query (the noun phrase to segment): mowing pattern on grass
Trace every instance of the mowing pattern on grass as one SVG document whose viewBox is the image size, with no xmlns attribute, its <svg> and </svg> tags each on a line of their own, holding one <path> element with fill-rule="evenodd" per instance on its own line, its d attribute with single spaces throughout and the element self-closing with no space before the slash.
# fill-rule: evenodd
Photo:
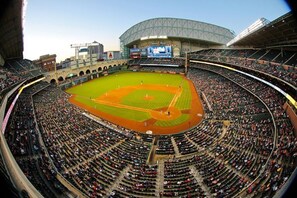
<svg viewBox="0 0 297 198">
<path fill-rule="evenodd" d="M 191 82 L 181 75 L 158 73 L 126 72 L 122 72 L 94 80 L 67 90 L 68 93 L 72 94 L 70 101 L 75 104 L 85 109 L 98 116 L 108 120 L 114 123 L 140 132 L 144 132 L 152 129 L 158 133 L 166 132 L 168 127 L 171 127 L 170 133 L 175 133 L 180 131 L 179 126 L 184 130 L 189 127 L 196 125 L 201 119 L 196 118 L 198 114 L 203 114 L 203 110 L 195 90 Z M 172 131 L 172 127 L 177 129 Z"/>
</svg>

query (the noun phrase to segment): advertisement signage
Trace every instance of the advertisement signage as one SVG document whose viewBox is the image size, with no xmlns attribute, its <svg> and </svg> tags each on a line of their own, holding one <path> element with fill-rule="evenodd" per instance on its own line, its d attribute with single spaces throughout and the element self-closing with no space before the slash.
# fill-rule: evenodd
<svg viewBox="0 0 297 198">
<path fill-rule="evenodd" d="M 107 52 L 107 59 L 110 60 L 114 59 L 114 53 L 112 51 L 108 51 L 110 52 Z"/>
<path fill-rule="evenodd" d="M 139 53 L 141 50 L 138 48 L 131 48 L 130 51 L 130 53 Z"/>
<path fill-rule="evenodd" d="M 141 58 L 141 49 L 137 48 L 131 48 L 130 51 L 130 58 L 135 59 Z"/>
</svg>

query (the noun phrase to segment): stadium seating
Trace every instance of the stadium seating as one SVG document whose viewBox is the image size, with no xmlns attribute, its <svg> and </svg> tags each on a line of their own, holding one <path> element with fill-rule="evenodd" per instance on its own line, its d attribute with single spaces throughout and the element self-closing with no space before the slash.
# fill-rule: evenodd
<svg viewBox="0 0 297 198">
<path fill-rule="evenodd" d="M 1 188 L 0 192 L 4 194 L 8 197 L 17 198 L 19 197 L 19 194 L 16 188 L 12 183 L 10 179 L 10 177 L 5 167 L 5 163 L 2 161 L 3 157 L 0 152 L 0 182 Z M 25 193 L 23 197 L 27 197 L 25 195 Z"/>
<path fill-rule="evenodd" d="M 204 105 L 205 117 L 199 125 L 185 132 L 174 135 L 155 136 L 137 133 L 133 131 L 127 136 L 112 129 L 117 127 L 108 122 L 99 123 L 84 116 L 84 111 L 74 106 L 68 102 L 69 95 L 53 85 L 43 82 L 25 89 L 16 105 L 5 136 L 10 148 L 20 167 L 34 186 L 46 197 L 62 196 L 69 191 L 64 182 L 80 191 L 84 197 L 207 197 L 236 197 L 240 193 L 261 196 L 273 196 L 288 179 L 297 163 L 297 140 L 294 135 L 292 125 L 282 107 L 285 101 L 281 95 L 270 87 L 236 73 L 200 64 L 192 64 L 187 77 L 193 81 Z M 155 155 L 166 157 L 154 163 L 149 162 L 150 150 L 156 148 Z M 39 143 L 39 137 L 43 140 L 44 146 Z M 179 69 L 170 68 L 173 73 Z M 274 130 L 274 122 L 278 130 Z"/>
<path fill-rule="evenodd" d="M 196 52 L 190 55 L 193 59 L 227 63 L 235 65 L 242 67 L 251 69 L 266 73 L 281 79 L 297 87 L 297 69 L 295 64 L 297 55 L 296 53 L 288 51 L 283 52 L 279 50 L 250 50 L 252 49 L 246 50 L 217 49 L 215 50 L 204 50 Z"/>
<path fill-rule="evenodd" d="M 5 67 L 12 72 L 20 76 L 22 76 L 23 79 L 30 78 L 43 74 L 44 72 L 42 69 L 34 65 L 30 60 L 22 59 L 20 60 L 12 60 L 7 62 Z"/>
<path fill-rule="evenodd" d="M 175 153 L 174 150 L 173 143 L 172 145 L 171 137 L 166 135 L 162 135 L 164 136 L 160 136 L 158 140 L 158 146 L 156 150 L 156 154 L 158 154 L 162 155 L 162 154 L 166 155 L 170 155 Z"/>
</svg>

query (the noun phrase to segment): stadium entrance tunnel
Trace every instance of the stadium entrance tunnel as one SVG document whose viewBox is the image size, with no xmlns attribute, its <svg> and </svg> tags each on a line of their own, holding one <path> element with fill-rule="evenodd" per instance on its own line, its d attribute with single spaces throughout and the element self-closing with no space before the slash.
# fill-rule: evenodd
<svg viewBox="0 0 297 198">
<path fill-rule="evenodd" d="M 79 73 L 79 76 L 83 76 L 84 74 L 83 70 L 82 72 L 81 70 Z"/>
<path fill-rule="evenodd" d="M 58 79 L 59 83 L 60 82 L 64 81 L 64 79 L 61 75 Z"/>
<path fill-rule="evenodd" d="M 56 84 L 57 83 L 55 79 L 53 79 L 49 82 L 52 84 Z"/>
</svg>

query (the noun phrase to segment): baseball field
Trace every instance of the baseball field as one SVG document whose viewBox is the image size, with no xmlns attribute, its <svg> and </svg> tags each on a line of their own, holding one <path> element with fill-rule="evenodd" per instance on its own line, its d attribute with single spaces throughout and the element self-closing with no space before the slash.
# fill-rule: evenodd
<svg viewBox="0 0 297 198">
<path fill-rule="evenodd" d="M 196 125 L 201 121 L 203 114 L 203 109 L 199 98 L 194 87 L 193 83 L 182 75 L 177 74 L 138 72 L 121 72 L 99 78 L 71 88 L 65 91 L 71 95 L 70 102 L 88 111 L 92 114 L 118 125 L 143 133 L 150 131 L 154 134 L 173 134 L 183 131 Z"/>
</svg>

